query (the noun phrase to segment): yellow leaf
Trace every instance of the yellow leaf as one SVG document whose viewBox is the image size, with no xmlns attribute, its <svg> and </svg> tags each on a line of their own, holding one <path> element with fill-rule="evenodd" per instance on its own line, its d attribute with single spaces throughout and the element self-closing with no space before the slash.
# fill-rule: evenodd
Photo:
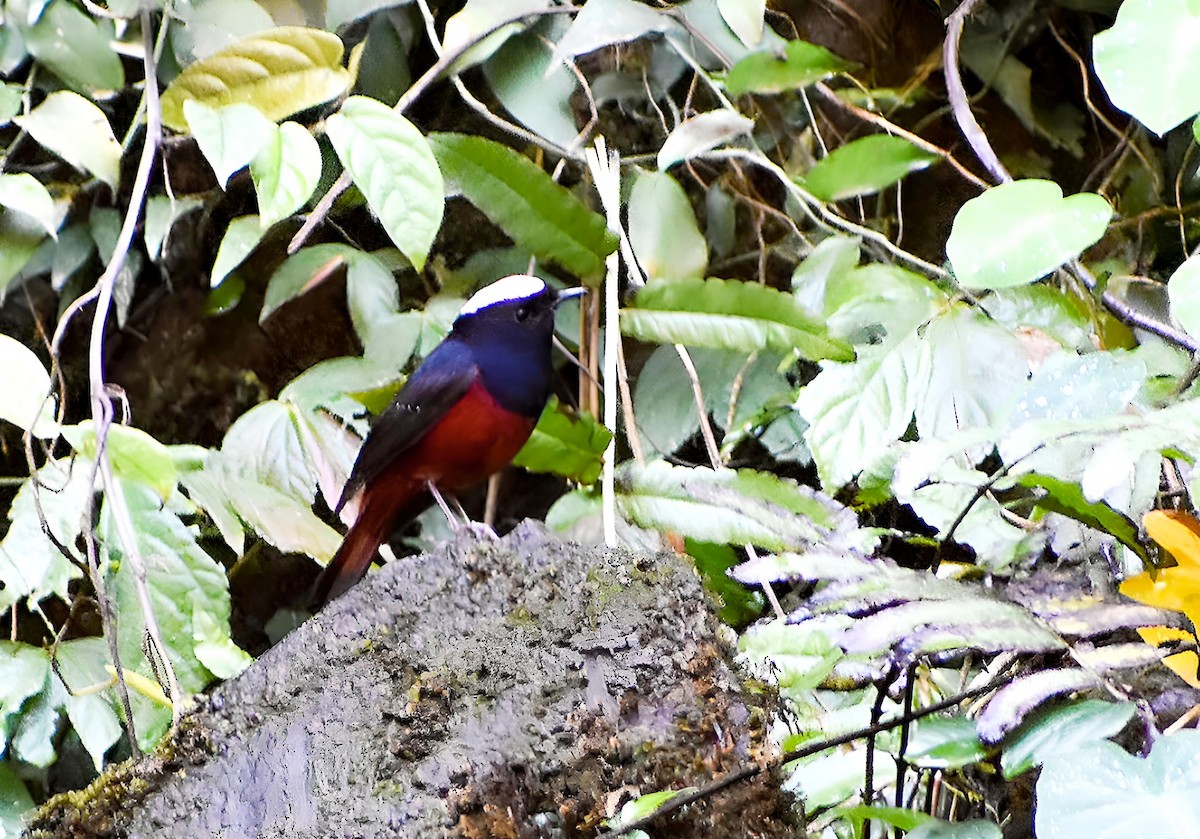
<svg viewBox="0 0 1200 839">
<path fill-rule="evenodd" d="M 1197 673 L 1200 668 L 1200 656 L 1195 652 L 1183 652 L 1164 657 L 1163 663 L 1194 688 L 1200 688 L 1200 678 Z M 1194 637 L 1187 630 L 1162 627 L 1146 627 L 1138 629 L 1138 633 L 1147 644 L 1156 647 L 1162 643 L 1175 640 L 1186 641 L 1195 641 Z"/>
<path fill-rule="evenodd" d="M 1143 524 L 1150 538 L 1170 553 L 1180 565 L 1189 564 L 1200 565 L 1200 523 L 1189 513 L 1171 510 L 1152 510 L 1143 516 Z"/>
</svg>

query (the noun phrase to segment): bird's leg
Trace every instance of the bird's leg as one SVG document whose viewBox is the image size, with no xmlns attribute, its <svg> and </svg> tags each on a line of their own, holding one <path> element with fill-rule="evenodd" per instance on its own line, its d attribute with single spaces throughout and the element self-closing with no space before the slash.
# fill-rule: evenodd
<svg viewBox="0 0 1200 839">
<path fill-rule="evenodd" d="M 457 509 L 458 516 L 452 511 L 446 499 L 433 481 L 427 481 L 426 485 L 445 517 L 451 529 L 457 534 L 464 530 L 468 531 L 478 538 L 495 540 L 499 538 L 494 529 L 484 523 L 473 522 L 462 507 L 458 499 L 453 496 L 450 497 Z"/>
</svg>

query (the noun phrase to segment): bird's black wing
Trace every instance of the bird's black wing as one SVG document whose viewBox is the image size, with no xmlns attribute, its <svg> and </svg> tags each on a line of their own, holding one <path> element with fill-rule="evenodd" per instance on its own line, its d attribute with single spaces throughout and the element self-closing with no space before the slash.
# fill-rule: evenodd
<svg viewBox="0 0 1200 839">
<path fill-rule="evenodd" d="M 395 460 L 418 442 L 465 394 L 477 377 L 478 371 L 470 349 L 450 339 L 437 346 L 412 375 L 392 403 L 373 424 L 361 448 L 335 511 L 339 512 L 351 497 L 390 466 Z"/>
</svg>

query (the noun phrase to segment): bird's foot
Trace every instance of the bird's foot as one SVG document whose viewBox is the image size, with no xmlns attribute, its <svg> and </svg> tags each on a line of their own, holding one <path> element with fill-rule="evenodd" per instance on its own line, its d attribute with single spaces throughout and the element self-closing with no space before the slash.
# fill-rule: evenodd
<svg viewBox="0 0 1200 839">
<path fill-rule="evenodd" d="M 434 483 L 430 481 L 427 486 L 442 512 L 450 528 L 458 536 L 467 533 L 480 540 L 495 541 L 500 538 L 492 527 L 485 523 L 472 521 L 455 498 L 450 495 L 450 500 L 454 502 L 457 512 L 452 511 L 446 499 Z"/>
</svg>

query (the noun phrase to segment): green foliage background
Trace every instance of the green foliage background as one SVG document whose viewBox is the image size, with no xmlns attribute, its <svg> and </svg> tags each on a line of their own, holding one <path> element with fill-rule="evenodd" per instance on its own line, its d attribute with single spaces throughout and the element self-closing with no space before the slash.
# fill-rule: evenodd
<svg viewBox="0 0 1200 839">
<path fill-rule="evenodd" d="M 1200 435 L 1193 366 L 1200 326 L 1196 281 L 1197 112 L 1193 87 L 1200 16 L 1187 1 L 864 4 L 859 17 L 760 0 L 696 0 L 660 7 L 627 0 L 282 4 L 219 0 L 148 4 L 7 1 L 0 36 L 0 331 L 0 499 L 8 513 L 0 548 L 0 607 L 11 628 L 0 655 L 0 835 L 18 832 L 23 813 L 81 773 L 156 744 L 194 693 L 247 667 L 230 582 L 267 556 L 288 556 L 310 576 L 340 543 L 332 513 L 370 411 L 379 411 L 477 286 L 519 270 L 596 290 L 586 311 L 560 334 L 592 372 L 548 407 L 518 466 L 555 477 L 508 515 L 539 514 L 570 538 L 687 550 L 722 601 L 748 669 L 777 687 L 788 709 L 777 725 L 786 776 L 816 834 L 861 837 L 884 825 L 922 837 L 999 836 L 999 823 L 1025 820 L 1042 836 L 1155 835 L 1144 819 L 1196 824 L 1195 732 L 1161 733 L 1183 709 L 1148 711 L 1162 684 L 1145 678 L 1159 658 L 1132 630 L 1184 621 L 1114 594 L 1119 579 L 1166 562 L 1139 531 L 1147 510 L 1190 506 Z M 1036 816 L 1012 803 L 1004 786 L 1040 766 Z M 1079 803 L 1117 796 L 1121 816 L 1097 823 Z M 617 825 L 650 817 L 670 794 L 629 805 Z M 267 605 L 288 615 L 284 589 Z M 860 730 L 844 748 L 820 744 Z"/>
</svg>

